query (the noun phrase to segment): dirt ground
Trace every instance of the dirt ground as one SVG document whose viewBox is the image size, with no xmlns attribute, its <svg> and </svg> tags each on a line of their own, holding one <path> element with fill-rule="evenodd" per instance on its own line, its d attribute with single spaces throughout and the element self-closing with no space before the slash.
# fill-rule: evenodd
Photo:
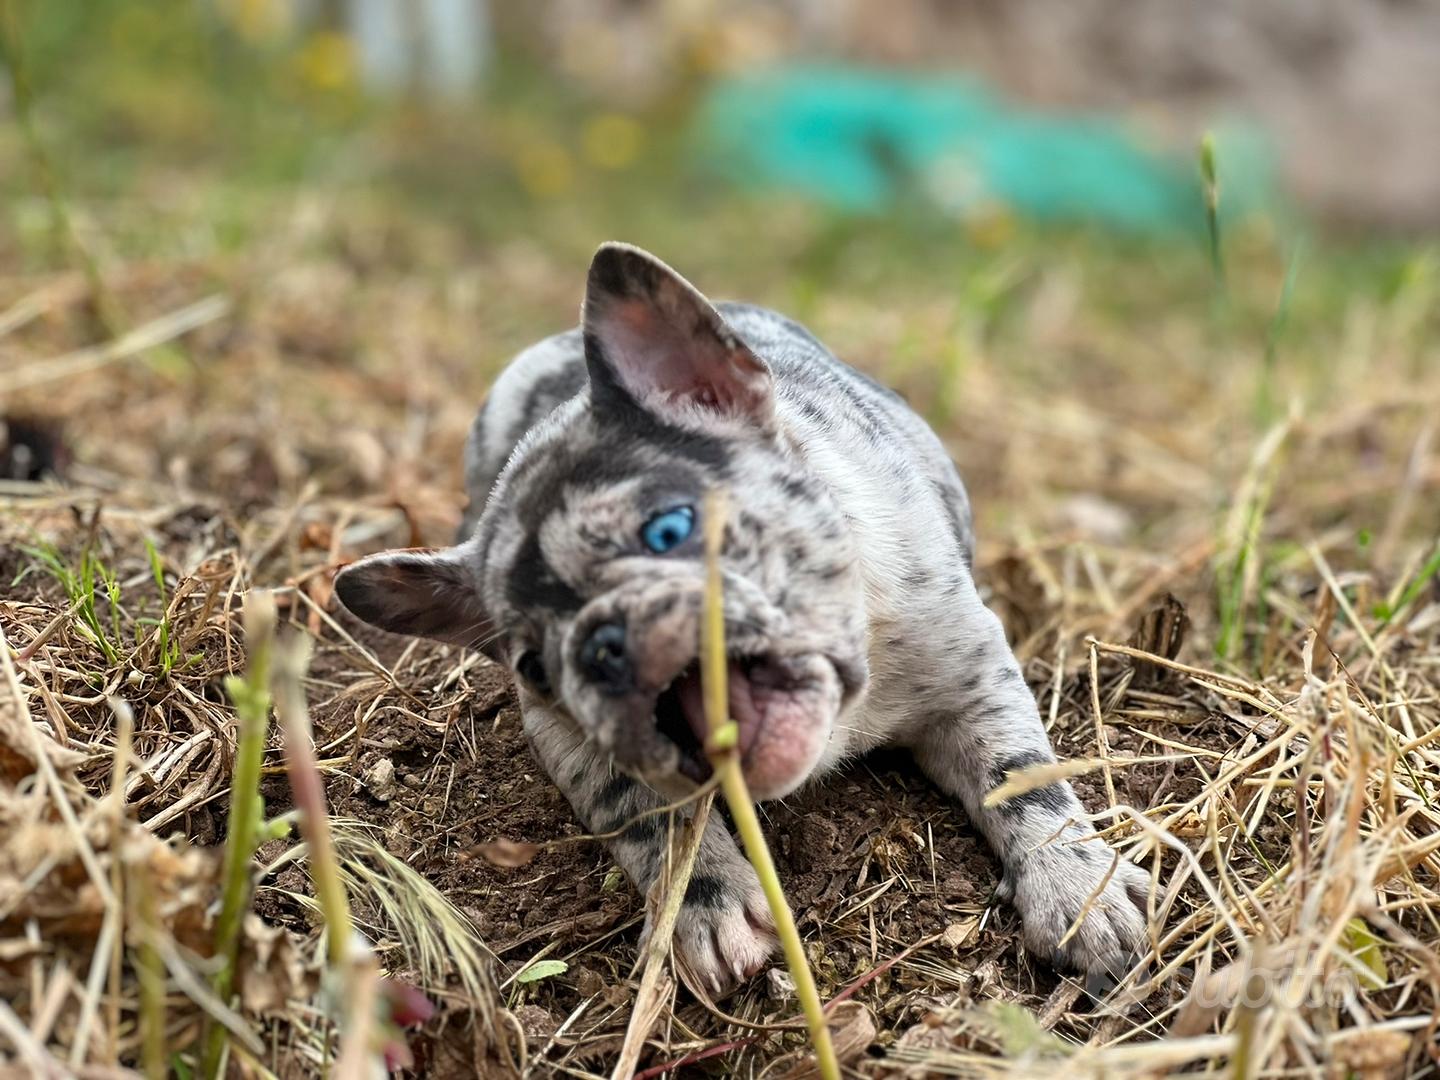
<svg viewBox="0 0 1440 1080">
<path fill-rule="evenodd" d="M 1262 410 L 1249 375 L 1265 303 L 1213 326 L 1188 277 L 1154 256 L 1047 245 L 976 268 L 1005 299 L 920 289 L 867 268 L 884 236 L 809 234 L 792 225 L 796 267 L 837 242 L 847 253 L 804 315 L 827 341 L 925 406 L 954 452 L 979 510 L 981 585 L 1004 620 L 1061 757 L 1108 759 L 1074 783 L 1113 841 L 1153 871 L 1158 886 L 1151 982 L 1125 1007 L 1103 1007 L 1018 948 L 1016 914 L 993 900 L 999 868 L 964 820 L 900 755 L 876 754 L 761 813 L 824 997 L 848 996 L 867 1010 L 846 1068 L 870 1075 L 1183 1075 L 1232 1060 L 1244 1030 L 1265 1035 L 1265 1075 L 1374 1060 L 1373 1076 L 1434 1076 L 1440 763 L 1434 743 L 1440 596 L 1431 566 L 1440 471 L 1430 443 L 1440 398 L 1430 313 L 1402 294 L 1350 293 L 1344 309 L 1297 300 L 1298 353 L 1340 340 L 1332 367 L 1284 366 L 1268 395 L 1308 405 Z M 134 758 L 123 806 L 131 828 L 208 860 L 225 833 L 236 724 L 223 679 L 245 669 L 240 613 L 247 589 L 274 588 L 285 624 L 316 641 L 305 689 L 341 852 L 354 868 L 388 866 L 388 893 L 357 869 L 350 899 L 384 966 L 442 1006 L 410 1039 L 419 1074 L 605 1075 L 613 1068 L 630 1014 L 643 905 L 529 756 L 505 679 L 487 661 L 445 646 L 401 641 L 358 626 L 329 595 L 334 567 L 378 548 L 446 541 L 459 518 L 459 444 L 496 366 L 516 347 L 573 319 L 586 253 L 516 241 L 471 251 L 433 231 L 302 201 L 264 245 L 229 263 L 137 265 L 109 277 L 132 323 L 164 329 L 187 309 L 198 322 L 173 345 L 94 351 L 106 338 L 77 276 L 15 273 L 0 282 L 0 311 L 35 312 L 7 333 L 5 416 L 36 421 L 53 436 L 60 478 L 14 477 L 0 486 L 0 613 L 30 727 L 52 741 L 78 814 L 97 814 L 112 781 L 119 728 L 105 696 L 120 695 L 135 709 Z M 287 836 L 262 847 L 255 909 L 304 960 L 270 997 L 245 988 L 241 1006 L 263 1037 L 236 1050 L 249 1074 L 311 1075 L 333 1047 L 314 997 L 318 921 L 307 867 Z M 680 1075 L 779 1075 L 781 1055 L 802 1049 L 793 1000 L 768 972 L 713 1010 L 681 988 L 653 1028 L 640 1073 L 681 1062 Z M 24 889 L 51 864 L 12 841 L 0 863 L 3 987 L 26 1022 L 91 962 L 102 906 L 87 908 L 90 937 L 62 934 L 75 920 Z M 1262 962 L 1307 986 L 1378 955 L 1383 973 L 1337 1001 L 1241 1008 L 1227 985 Z M 718 292 L 794 301 L 780 269 L 746 267 L 723 220 L 683 269 Z M 1241 249 L 1231 276 L 1237 296 L 1273 296 L 1275 265 Z M 26 766 L 11 775 L 13 829 L 49 819 Z M 290 783 L 273 733 L 261 788 L 270 816 L 290 807 Z M 64 999 L 41 1046 L 63 1055 L 85 1013 L 79 991 Z M 126 966 L 114 1059 L 135 1063 L 133 970 Z M 186 1047 L 206 1014 L 173 982 L 171 1036 Z M 1220 1003 L 1206 1013 L 1185 996 L 1214 978 Z M 457 956 L 481 954 L 481 979 L 466 983 Z M 182 909 L 202 924 L 213 891 Z"/>
</svg>

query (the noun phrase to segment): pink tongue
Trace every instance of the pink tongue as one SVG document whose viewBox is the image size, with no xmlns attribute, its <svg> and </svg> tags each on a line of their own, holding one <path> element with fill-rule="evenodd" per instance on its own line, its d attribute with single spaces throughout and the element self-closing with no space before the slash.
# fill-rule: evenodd
<svg viewBox="0 0 1440 1080">
<path fill-rule="evenodd" d="M 727 679 L 729 703 L 729 717 L 735 721 L 739 729 L 739 743 L 742 756 L 748 754 L 760 730 L 762 718 L 753 701 L 750 683 L 737 661 L 731 660 L 728 664 Z M 707 739 L 708 729 L 704 709 L 701 678 L 697 673 L 684 676 L 677 688 L 682 709 L 692 729 L 703 745 Z"/>
</svg>

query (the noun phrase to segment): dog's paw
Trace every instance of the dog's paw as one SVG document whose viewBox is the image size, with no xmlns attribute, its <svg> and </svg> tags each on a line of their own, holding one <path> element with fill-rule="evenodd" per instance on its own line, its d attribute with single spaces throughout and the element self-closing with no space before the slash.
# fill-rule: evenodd
<svg viewBox="0 0 1440 1080">
<path fill-rule="evenodd" d="M 1151 881 L 1143 869 L 1126 860 L 1115 861 L 1115 853 L 1098 837 L 1077 842 L 1061 839 L 1029 853 L 1007 870 L 1001 886 L 1001 897 L 1010 900 L 1021 915 L 1024 944 L 1029 951 L 1058 968 L 1080 971 L 1086 975 L 1086 989 L 1101 997 L 1130 970 L 1148 949 L 1145 904 Z M 1068 932 L 1089 901 L 1085 917 L 1072 934 Z M 1109 873 L 1103 889 L 1094 895 Z"/>
<path fill-rule="evenodd" d="M 770 911 L 754 870 L 744 863 L 745 874 L 723 876 L 697 873 L 691 880 L 676 923 L 672 944 L 676 965 L 688 984 L 715 997 L 725 994 L 761 971 L 776 951 L 778 940 Z"/>
</svg>

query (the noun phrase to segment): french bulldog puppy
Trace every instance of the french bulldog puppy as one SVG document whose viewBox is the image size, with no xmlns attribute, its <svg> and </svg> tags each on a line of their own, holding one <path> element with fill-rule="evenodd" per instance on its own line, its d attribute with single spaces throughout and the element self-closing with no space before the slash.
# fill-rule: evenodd
<svg viewBox="0 0 1440 1080">
<path fill-rule="evenodd" d="M 810 332 L 780 314 L 747 304 L 713 304 L 663 262 L 631 246 L 608 242 L 590 264 L 581 327 L 526 348 L 499 376 L 470 433 L 465 462 L 470 509 L 457 547 L 383 552 L 345 567 L 336 578 L 336 594 L 355 615 L 386 630 L 484 650 L 513 671 L 529 744 L 588 829 L 601 834 L 625 828 L 609 849 L 643 895 L 660 871 L 664 815 L 640 816 L 686 793 L 708 777 L 697 658 L 704 575 L 700 518 L 706 489 L 727 488 L 731 508 L 722 547 L 730 706 L 749 788 L 758 799 L 778 799 L 875 746 L 905 746 L 942 791 L 957 800 L 1004 864 L 1000 895 L 1019 909 L 1026 947 L 1050 962 L 1097 976 L 1120 975 L 1143 946 L 1148 875 L 1099 840 L 1069 785 L 1060 781 L 987 808 L 984 797 L 1013 771 L 1054 760 L 1038 710 L 996 616 L 982 603 L 972 576 L 972 517 L 962 482 L 936 435 L 898 396 L 835 358 Z M 711 816 L 676 931 L 675 948 L 691 974 L 719 994 L 765 967 L 777 944 L 759 882 L 719 815 Z"/>
</svg>

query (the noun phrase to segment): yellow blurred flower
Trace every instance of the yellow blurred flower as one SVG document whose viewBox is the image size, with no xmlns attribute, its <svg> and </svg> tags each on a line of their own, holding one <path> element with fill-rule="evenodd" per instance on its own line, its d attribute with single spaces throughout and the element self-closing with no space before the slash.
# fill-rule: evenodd
<svg viewBox="0 0 1440 1080">
<path fill-rule="evenodd" d="M 567 193 L 574 185 L 574 169 L 570 153 L 561 145 L 551 140 L 538 140 L 524 143 L 515 155 L 515 167 L 521 183 L 533 197 L 554 197 Z"/>
<path fill-rule="evenodd" d="M 320 31 L 311 35 L 296 56 L 296 64 L 301 78 L 309 85 L 326 90 L 336 90 L 351 85 L 355 76 L 355 59 L 353 43 L 345 35 L 334 31 Z"/>
<path fill-rule="evenodd" d="M 582 147 L 585 158 L 597 167 L 614 170 L 622 169 L 632 164 L 638 155 L 644 139 L 643 127 L 633 118 L 619 113 L 604 113 L 594 117 L 586 124 L 582 133 Z"/>
</svg>

